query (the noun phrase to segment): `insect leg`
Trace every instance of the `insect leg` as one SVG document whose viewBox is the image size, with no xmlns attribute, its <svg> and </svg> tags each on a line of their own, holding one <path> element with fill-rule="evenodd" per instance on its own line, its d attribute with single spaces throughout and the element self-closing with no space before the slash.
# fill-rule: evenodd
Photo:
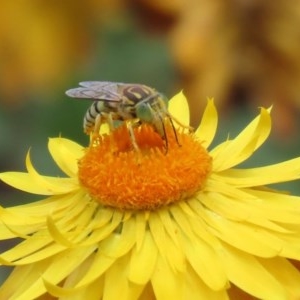
<svg viewBox="0 0 300 300">
<path fill-rule="evenodd" d="M 166 153 L 167 155 L 169 145 L 168 142 L 168 138 L 166 132 L 165 126 L 163 121 L 163 117 L 159 114 L 158 113 L 158 118 L 159 118 L 162 125 L 163 133 L 166 145 L 165 144 L 166 149 Z M 177 135 L 176 137 L 176 142 L 177 140 Z"/>
<path fill-rule="evenodd" d="M 101 125 L 102 121 L 101 116 L 101 114 L 97 114 L 95 118 L 94 127 L 91 135 L 90 136 L 90 144 L 98 144 L 99 142 L 98 138 L 99 136 L 99 132 Z"/>
<path fill-rule="evenodd" d="M 134 148 L 138 153 L 140 150 L 137 144 L 135 136 L 131 122 L 127 122 L 126 125 L 127 126 L 131 141 Z"/>
<path fill-rule="evenodd" d="M 158 111 L 157 112 L 152 108 L 150 104 L 147 104 L 148 108 L 152 115 L 152 119 L 154 120 L 154 124 L 158 133 L 163 135 L 163 139 L 165 140 L 166 154 L 168 151 L 168 145 L 169 147 L 168 138 L 166 132 L 164 121 L 164 116 L 160 113 L 162 112 Z M 161 128 L 158 127 L 156 123 L 157 123 L 158 119 L 157 121 L 158 118 L 161 125 Z M 160 129 L 162 129 L 162 133 L 161 131 Z"/>
<path fill-rule="evenodd" d="M 98 113 L 95 119 L 94 131 L 94 135 L 100 134 L 99 133 L 102 122 L 102 117 L 100 112 L 99 115 Z"/>
<path fill-rule="evenodd" d="M 171 116 L 169 115 L 167 115 L 168 118 L 171 124 L 175 138 L 176 142 L 178 145 L 178 146 L 182 146 L 181 145 L 179 142 L 176 130 Z"/>
<path fill-rule="evenodd" d="M 167 115 L 170 120 L 172 120 L 180 126 L 187 129 L 191 132 L 194 131 L 194 128 L 188 125 L 185 125 L 183 124 L 169 112 L 163 100 L 159 98 L 158 97 L 159 104 L 161 108 L 163 108 L 164 111 L 166 115 Z M 172 126 L 175 131 L 174 123 L 171 121 Z"/>
<path fill-rule="evenodd" d="M 176 119 L 172 117 L 172 116 L 169 112 L 163 100 L 159 98 L 158 98 L 160 110 L 162 109 L 163 113 L 160 113 L 160 117 L 162 120 L 165 114 L 168 118 L 171 124 L 172 128 L 175 137 L 176 143 L 179 145 L 177 146 L 181 146 L 181 144 L 179 142 L 177 133 L 174 125 L 173 120 L 173 118 L 176 123 Z M 186 126 L 181 124 L 179 125 L 186 128 Z M 163 126 L 163 130 L 165 131 L 165 129 Z M 166 139 L 166 144 L 167 142 L 167 137 Z M 161 114 L 165 113 L 164 114 L 164 115 Z M 162 122 L 163 124 L 163 121 Z M 163 125 L 164 127 L 164 124 Z"/>
<path fill-rule="evenodd" d="M 106 119 L 107 117 L 107 121 L 110 131 L 114 130 L 115 128 L 113 121 L 112 114 L 110 113 L 108 113 Z"/>
<path fill-rule="evenodd" d="M 188 131 L 193 132 L 194 130 L 195 129 L 191 126 L 187 125 L 185 125 L 182 123 L 176 118 L 168 111 L 167 110 L 167 114 L 170 119 L 171 119 L 180 126 L 184 128 L 190 130 Z"/>
</svg>

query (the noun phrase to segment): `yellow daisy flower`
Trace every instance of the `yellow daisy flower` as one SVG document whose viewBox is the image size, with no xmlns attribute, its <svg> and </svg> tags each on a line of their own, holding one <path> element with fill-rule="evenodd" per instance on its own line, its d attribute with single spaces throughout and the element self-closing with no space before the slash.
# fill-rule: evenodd
<svg viewBox="0 0 300 300">
<path fill-rule="evenodd" d="M 112 132 L 101 134 L 86 148 L 62 137 L 50 139 L 48 147 L 53 159 L 68 177 L 62 178 L 40 175 L 34 168 L 28 155 L 26 159 L 27 173 L 9 172 L 0 174 L 0 179 L 18 189 L 28 192 L 48 196 L 43 200 L 23 205 L 0 209 L 1 221 L 0 234 L 2 240 L 18 237 L 22 239 L 19 244 L 0 255 L 0 263 L 16 267 L 0 289 L 0 299 L 93 299 L 190 299 L 241 299 L 242 294 L 263 299 L 300 299 L 300 273 L 296 267 L 300 257 L 300 197 L 278 192 L 262 186 L 274 183 L 300 179 L 300 158 L 262 167 L 246 169 L 236 168 L 238 164 L 246 160 L 268 137 L 271 127 L 270 112 L 262 107 L 259 115 L 235 139 L 229 139 L 208 151 L 216 132 L 218 117 L 213 101 L 209 99 L 200 124 L 193 134 L 181 128 L 176 129 L 177 141 L 171 126 L 166 125 L 168 148 L 151 126 L 145 125 L 135 128 L 134 132 L 140 151 L 133 150 L 127 129 L 122 126 Z M 188 124 L 189 120 L 188 106 L 184 95 L 180 93 L 170 100 L 170 112 L 183 123 Z"/>
</svg>

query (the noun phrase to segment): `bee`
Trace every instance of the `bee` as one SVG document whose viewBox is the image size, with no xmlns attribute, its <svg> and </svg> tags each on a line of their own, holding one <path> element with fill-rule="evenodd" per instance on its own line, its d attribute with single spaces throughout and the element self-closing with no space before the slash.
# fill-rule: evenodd
<svg viewBox="0 0 300 300">
<path fill-rule="evenodd" d="M 171 115 L 168 109 L 168 98 L 161 93 L 152 88 L 142 84 L 122 83 L 116 82 L 94 81 L 79 82 L 80 87 L 74 88 L 66 91 L 66 95 L 75 98 L 86 98 L 94 101 L 87 111 L 84 117 L 83 125 L 85 133 L 90 134 L 93 130 L 96 134 L 104 122 L 108 123 L 110 129 L 114 129 L 114 121 L 118 120 L 126 122 L 132 141 L 133 147 L 138 150 L 137 142 L 136 143 L 132 126 L 135 124 L 147 123 L 152 125 L 156 131 L 165 141 L 166 145 L 166 149 L 168 149 L 168 143 L 164 121 L 166 118 L 170 121 L 178 146 L 179 144 L 173 121 L 184 127 L 189 127 L 183 125 Z"/>
</svg>

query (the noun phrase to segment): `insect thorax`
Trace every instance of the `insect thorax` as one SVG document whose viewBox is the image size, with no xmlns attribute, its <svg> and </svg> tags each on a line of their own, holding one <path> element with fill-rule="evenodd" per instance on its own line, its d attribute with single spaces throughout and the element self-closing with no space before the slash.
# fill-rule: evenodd
<svg viewBox="0 0 300 300">
<path fill-rule="evenodd" d="M 136 84 L 132 84 L 130 85 L 125 85 L 123 89 L 123 97 L 127 99 L 129 101 L 131 105 L 134 105 L 141 101 L 141 100 L 145 99 L 151 95 L 155 94 L 156 92 L 155 90 L 145 85 Z"/>
</svg>

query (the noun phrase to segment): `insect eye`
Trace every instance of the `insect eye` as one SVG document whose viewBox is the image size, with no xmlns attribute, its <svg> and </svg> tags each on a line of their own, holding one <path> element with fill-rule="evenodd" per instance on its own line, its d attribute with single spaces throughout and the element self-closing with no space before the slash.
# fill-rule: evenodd
<svg viewBox="0 0 300 300">
<path fill-rule="evenodd" d="M 149 107 L 147 103 L 139 103 L 136 107 L 136 114 L 139 119 L 145 122 L 151 122 L 153 119 L 153 115 L 150 108 Z"/>
</svg>

